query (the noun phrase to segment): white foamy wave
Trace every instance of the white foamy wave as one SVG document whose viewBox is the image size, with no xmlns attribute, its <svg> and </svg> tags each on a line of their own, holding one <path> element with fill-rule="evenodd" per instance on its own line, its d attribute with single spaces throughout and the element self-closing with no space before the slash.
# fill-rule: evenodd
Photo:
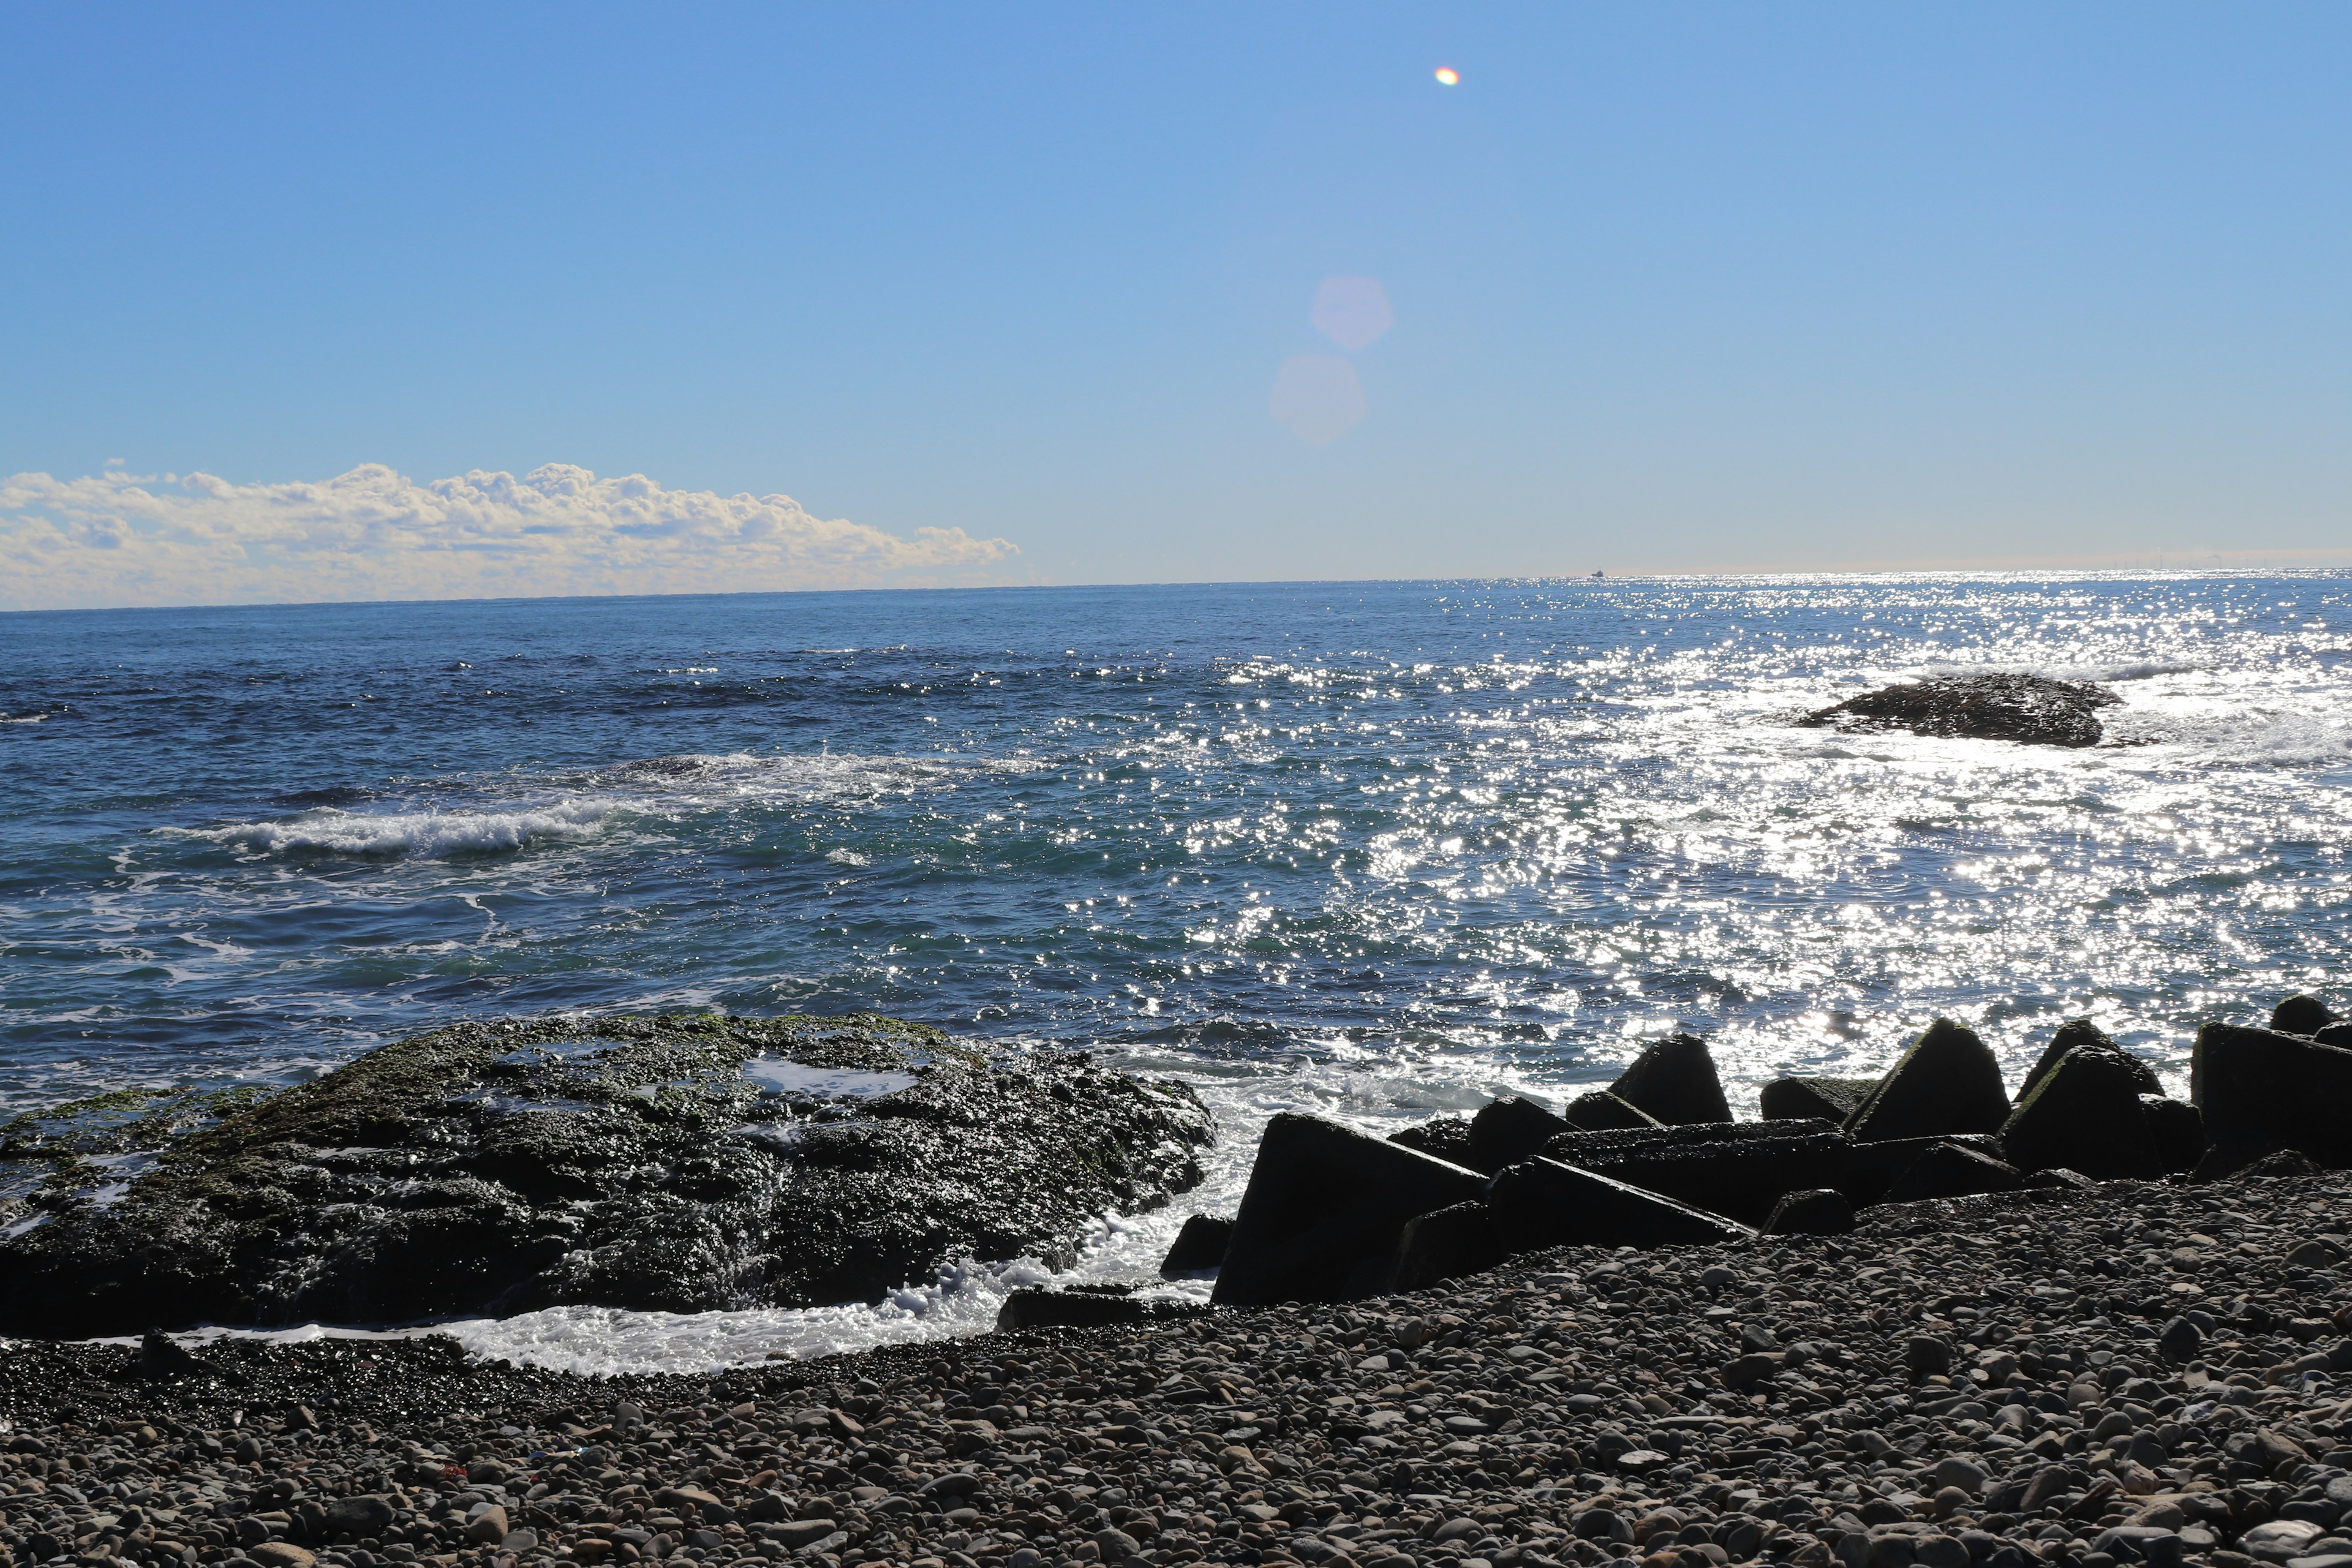
<svg viewBox="0 0 2352 1568">
<path fill-rule="evenodd" d="M 514 850 L 538 840 L 578 838 L 595 832 L 614 812 L 612 802 L 561 800 L 540 805 L 503 810 L 356 813 L 326 807 L 278 821 L 244 823 L 206 829 L 164 828 L 157 832 L 269 853 L 311 851 L 373 857 L 415 856 L 432 858 Z"/>
</svg>

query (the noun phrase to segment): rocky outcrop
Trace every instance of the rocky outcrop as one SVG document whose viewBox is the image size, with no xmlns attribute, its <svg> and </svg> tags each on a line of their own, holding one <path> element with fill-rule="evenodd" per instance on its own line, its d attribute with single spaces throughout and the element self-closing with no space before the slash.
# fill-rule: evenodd
<svg viewBox="0 0 2352 1568">
<path fill-rule="evenodd" d="M 828 1019 L 667 1016 L 468 1024 L 388 1045 L 314 1082 L 256 1100 L 194 1108 L 161 1130 L 142 1171 L 111 1188 L 79 1146 L 65 1117 L 12 1126 L 0 1158 L 47 1165 L 53 1173 L 6 1226 L 18 1233 L 0 1248 L 0 1332 L 110 1334 L 198 1323 L 383 1322 L 583 1303 L 677 1310 L 870 1300 L 961 1256 L 1067 1258 L 1087 1223 L 1108 1209 L 1148 1209 L 1196 1184 L 1211 1122 L 1189 1088 L 1128 1078 L 1075 1055 L 989 1055 L 928 1027 L 870 1016 Z"/>
<path fill-rule="evenodd" d="M 2092 747 L 2104 737 L 2096 710 L 2120 702 L 2113 691 L 2095 683 L 2063 681 L 2025 674 L 2000 673 L 1908 682 L 1866 693 L 1809 714 L 1801 724 L 1854 731 L 1905 730 L 1925 736 L 1990 739 L 2069 747 Z"/>
</svg>

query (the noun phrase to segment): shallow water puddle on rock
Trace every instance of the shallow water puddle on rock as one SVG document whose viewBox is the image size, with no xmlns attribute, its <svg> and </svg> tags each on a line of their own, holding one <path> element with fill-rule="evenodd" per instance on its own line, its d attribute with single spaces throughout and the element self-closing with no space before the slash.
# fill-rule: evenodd
<svg viewBox="0 0 2352 1568">
<path fill-rule="evenodd" d="M 842 1100 L 871 1099 L 911 1088 L 919 1081 L 913 1073 L 827 1068 L 810 1067 L 784 1059 L 760 1058 L 743 1063 L 743 1077 L 766 1093 L 795 1095 L 807 1098 Z"/>
</svg>

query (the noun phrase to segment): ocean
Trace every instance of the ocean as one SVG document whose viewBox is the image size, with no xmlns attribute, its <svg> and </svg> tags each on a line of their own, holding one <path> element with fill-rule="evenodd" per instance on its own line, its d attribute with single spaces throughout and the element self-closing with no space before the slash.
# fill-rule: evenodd
<svg viewBox="0 0 2352 1568">
<path fill-rule="evenodd" d="M 1610 1077 L 1647 1039 L 1680 1027 L 1707 1036 L 1738 1107 L 1780 1072 L 1874 1072 L 1938 1014 L 1969 1021 L 2018 1078 L 2060 1019 L 2088 1014 L 2182 1091 L 2194 1029 L 2315 986 L 2352 1003 L 2352 574 L 2169 574 L 1224 585 L 616 598 L 0 615 L 0 1115 L 123 1087 L 300 1082 L 393 1037 L 469 1016 L 629 1009 L 892 1013 L 1014 1047 L 1051 1045 L 1196 1084 L 1223 1130 L 1204 1187 L 1166 1212 L 1106 1217 L 1078 1277 L 1146 1276 L 1185 1213 L 1232 1211 L 1265 1117 L 1306 1109 L 1384 1130 L 1518 1090 L 1558 1100 Z M 575 1309 L 444 1327 L 481 1352 L 594 1371 L 695 1368 L 986 1328 L 1005 1289 L 1045 1275 L 1033 1259 L 971 1259 L 876 1307 L 674 1317 Z M 2011 668 L 2112 683 L 2106 744 L 2080 752 L 1794 728 L 1804 711 L 1907 676 Z"/>
</svg>

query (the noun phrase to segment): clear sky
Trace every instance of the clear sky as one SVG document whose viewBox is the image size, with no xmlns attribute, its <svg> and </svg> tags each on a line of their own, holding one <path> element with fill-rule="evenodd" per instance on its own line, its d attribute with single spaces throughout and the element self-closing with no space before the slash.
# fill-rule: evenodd
<svg viewBox="0 0 2352 1568">
<path fill-rule="evenodd" d="M 456 529 L 514 571 L 448 576 L 453 591 L 524 581 L 607 587 L 873 581 L 1039 582 L 1454 575 L 2053 560 L 2352 559 L 2352 9 L 2340 5 L 14 5 L 0 10 L 0 605 L 430 590 Z M 634 514 L 608 513 L 602 484 L 641 474 Z M 194 472 L 226 481 L 201 495 L 147 477 Z"/>
</svg>

